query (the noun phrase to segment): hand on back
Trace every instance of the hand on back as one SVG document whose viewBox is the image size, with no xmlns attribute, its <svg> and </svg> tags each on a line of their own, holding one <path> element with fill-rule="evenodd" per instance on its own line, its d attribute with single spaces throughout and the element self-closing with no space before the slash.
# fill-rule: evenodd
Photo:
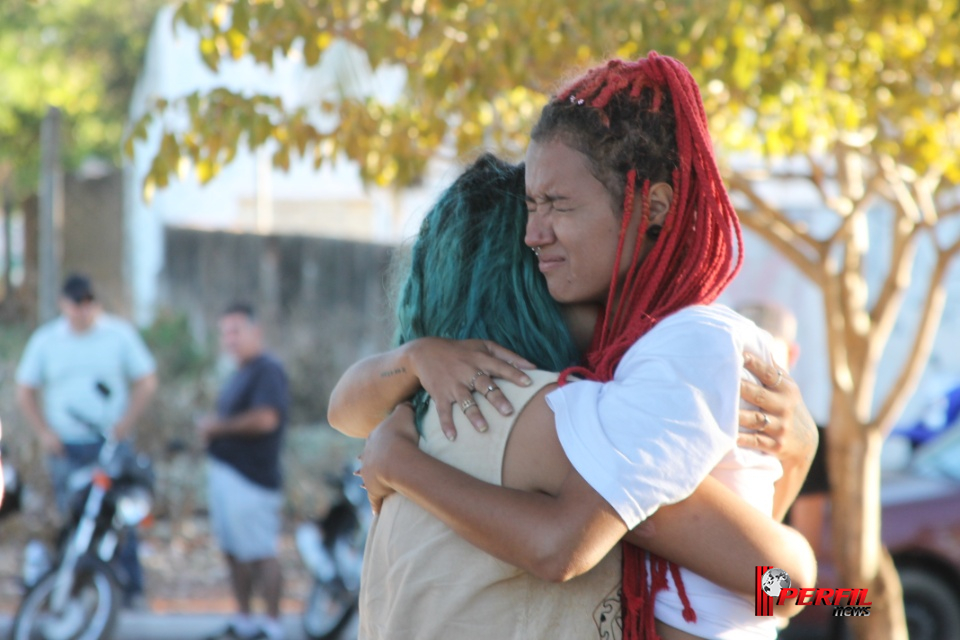
<svg viewBox="0 0 960 640">
<path fill-rule="evenodd" d="M 456 429 L 453 422 L 453 411 L 463 411 L 475 428 L 483 433 L 489 427 L 478 404 L 485 402 L 503 415 L 511 415 L 514 409 L 499 389 L 494 379 L 503 379 L 522 386 L 530 385 L 530 379 L 521 369 L 535 369 L 534 365 L 519 355 L 488 340 L 452 340 L 440 338 L 422 338 L 411 343 L 410 354 L 411 365 L 421 385 L 435 402 L 444 434 L 451 440 L 456 439 Z"/>
<path fill-rule="evenodd" d="M 788 373 L 773 363 L 765 361 L 755 354 L 746 352 L 743 365 L 760 380 L 761 384 L 743 381 L 741 385 L 741 397 L 746 401 L 757 406 L 756 410 L 740 410 L 739 419 L 740 427 L 749 430 L 738 435 L 738 445 L 770 453 L 786 464 L 811 460 L 817 448 L 817 430 L 804 405 L 798 386 Z"/>
</svg>

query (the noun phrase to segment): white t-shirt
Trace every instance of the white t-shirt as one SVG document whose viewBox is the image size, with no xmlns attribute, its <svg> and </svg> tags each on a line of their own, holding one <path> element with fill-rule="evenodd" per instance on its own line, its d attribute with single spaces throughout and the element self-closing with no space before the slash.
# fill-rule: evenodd
<svg viewBox="0 0 960 640">
<path fill-rule="evenodd" d="M 127 409 L 129 383 L 155 372 L 155 362 L 136 330 L 124 320 L 102 313 L 89 330 L 81 334 L 72 331 L 67 320 L 60 317 L 38 328 L 28 342 L 17 369 L 16 379 L 19 384 L 36 389 L 42 389 L 44 414 L 51 427 L 65 443 L 95 442 L 97 438 L 78 418 L 104 429 L 113 427 Z"/>
<path fill-rule="evenodd" d="M 547 401 L 555 413 L 559 439 L 571 463 L 590 485 L 616 510 L 628 527 L 633 528 L 661 507 L 687 498 L 707 475 L 711 474 L 763 513 L 772 514 L 774 483 L 783 473 L 777 458 L 752 450 L 737 448 L 740 377 L 757 381 L 743 366 L 743 350 L 750 350 L 769 360 L 773 339 L 746 319 L 722 305 L 690 306 L 662 320 L 626 352 L 610 382 L 577 381 L 548 394 Z M 683 569 L 683 581 L 699 622 L 690 625 L 681 618 L 682 607 L 671 580 L 670 590 L 658 594 L 654 615 L 662 622 L 704 638 L 776 638 L 775 618 L 755 617 L 753 603 Z"/>
</svg>

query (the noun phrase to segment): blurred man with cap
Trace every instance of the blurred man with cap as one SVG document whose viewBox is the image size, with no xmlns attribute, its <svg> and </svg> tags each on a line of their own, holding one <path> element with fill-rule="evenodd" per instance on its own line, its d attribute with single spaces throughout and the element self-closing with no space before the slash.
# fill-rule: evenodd
<svg viewBox="0 0 960 640">
<path fill-rule="evenodd" d="M 59 304 L 61 316 L 37 328 L 28 342 L 17 370 L 17 398 L 22 410 L 44 449 L 59 508 L 64 515 L 69 505 L 67 478 L 75 470 L 96 461 L 103 435 L 111 431 L 118 441 L 130 440 L 134 427 L 156 390 L 155 362 L 136 330 L 128 322 L 104 312 L 96 298 L 91 280 L 76 273 L 65 280 Z M 142 573 L 137 557 L 135 536 L 130 536 L 131 543 L 119 551 L 121 566 L 128 572 L 127 604 L 137 606 L 142 603 Z"/>
</svg>

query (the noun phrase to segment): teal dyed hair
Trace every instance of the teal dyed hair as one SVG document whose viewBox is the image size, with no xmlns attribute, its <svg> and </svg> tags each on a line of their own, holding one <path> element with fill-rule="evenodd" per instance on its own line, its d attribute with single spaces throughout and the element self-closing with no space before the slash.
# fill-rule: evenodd
<svg viewBox="0 0 960 640">
<path fill-rule="evenodd" d="M 560 371 L 579 362 L 579 353 L 565 323 L 559 306 L 551 297 L 538 267 L 537 258 L 523 242 L 527 214 L 525 200 L 523 167 L 507 163 L 490 154 L 484 154 L 444 192 L 425 218 L 411 253 L 408 273 L 401 287 L 397 308 L 398 320 L 397 344 L 428 336 L 456 339 L 488 339 L 523 356 L 544 370 Z M 425 412 L 429 399 L 423 391 L 414 400 L 419 423 Z"/>
</svg>

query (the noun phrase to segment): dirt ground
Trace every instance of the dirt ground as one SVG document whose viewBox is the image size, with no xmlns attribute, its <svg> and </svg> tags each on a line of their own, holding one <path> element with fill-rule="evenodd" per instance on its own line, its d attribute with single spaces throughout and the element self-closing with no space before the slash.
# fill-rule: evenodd
<svg viewBox="0 0 960 640">
<path fill-rule="evenodd" d="M 159 522 L 141 532 L 140 557 L 144 568 L 147 596 L 151 610 L 158 613 L 229 613 L 232 609 L 227 570 L 215 543 L 211 538 L 207 518 L 196 516 L 183 521 L 175 533 L 169 522 Z M 0 614 L 13 614 L 22 593 L 20 578 L 24 547 L 29 537 L 27 523 L 17 521 L 23 516 L 15 516 L 0 522 Z M 285 591 L 282 608 L 285 613 L 299 613 L 310 584 L 309 576 L 298 555 L 293 538 L 294 522 L 287 522 L 280 543 L 280 560 L 284 571 Z"/>
</svg>

